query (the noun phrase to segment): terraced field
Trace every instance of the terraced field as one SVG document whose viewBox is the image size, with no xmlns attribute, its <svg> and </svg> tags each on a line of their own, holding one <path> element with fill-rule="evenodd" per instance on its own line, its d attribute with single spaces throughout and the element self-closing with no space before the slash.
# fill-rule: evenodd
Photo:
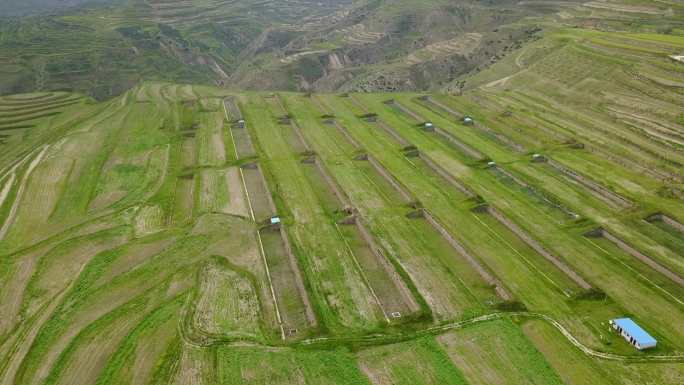
<svg viewBox="0 0 684 385">
<path fill-rule="evenodd" d="M 509 117 L 520 130 L 502 129 L 501 101 L 532 103 L 532 95 L 487 89 L 460 97 L 408 94 L 360 94 L 236 93 L 217 88 L 149 82 L 103 104 L 63 92 L 13 95 L 0 98 L 0 120 L 4 129 L 0 170 L 0 384 L 114 384 L 118 383 L 239 384 L 493 384 L 682 383 L 684 354 L 683 250 L 681 187 L 680 149 L 643 133 L 625 130 L 625 141 L 607 142 L 600 148 L 590 140 L 606 134 L 559 119 L 530 135 L 539 117 L 517 111 Z M 607 320 L 629 315 L 659 340 L 656 349 L 639 353 L 608 328 Z M 621 164 L 626 148 L 652 148 L 640 154 L 651 172 Z M 462 113 L 476 116 L 475 126 L 461 124 Z M 583 134 L 583 147 L 567 140 Z"/>
</svg>

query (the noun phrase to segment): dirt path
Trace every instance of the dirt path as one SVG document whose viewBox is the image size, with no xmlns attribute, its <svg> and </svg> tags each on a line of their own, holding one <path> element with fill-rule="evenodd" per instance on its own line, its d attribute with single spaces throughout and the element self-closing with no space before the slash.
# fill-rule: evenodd
<svg viewBox="0 0 684 385">
<path fill-rule="evenodd" d="M 601 352 L 593 349 L 583 344 L 568 330 L 559 322 L 547 315 L 533 312 L 496 312 L 464 320 L 427 328 L 415 331 L 411 337 L 401 336 L 402 340 L 419 338 L 429 335 L 438 335 L 477 324 L 515 317 L 544 320 L 554 327 L 574 346 L 588 356 L 600 359 L 624 362 L 684 362 L 684 354 L 662 355 L 644 353 L 632 356 Z M 380 335 L 372 335 L 361 337 L 325 337 L 309 339 L 300 341 L 298 345 L 310 346 L 321 344 L 328 346 L 331 342 L 354 343 L 358 345 L 379 345 L 397 342 L 392 336 Z"/>
</svg>

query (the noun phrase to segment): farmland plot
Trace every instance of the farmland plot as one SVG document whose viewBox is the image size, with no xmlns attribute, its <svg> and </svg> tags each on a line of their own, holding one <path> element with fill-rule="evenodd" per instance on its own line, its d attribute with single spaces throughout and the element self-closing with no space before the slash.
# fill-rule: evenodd
<svg viewBox="0 0 684 385">
<path fill-rule="evenodd" d="M 302 384 L 339 385 L 369 385 L 368 381 L 357 367 L 351 354 L 343 350 L 334 350 L 317 352 L 305 350 L 292 350 L 288 349 L 274 350 L 260 348 L 222 347 L 217 351 L 218 371 L 218 384 L 281 385 Z"/>
<path fill-rule="evenodd" d="M 224 143 L 224 120 L 222 111 L 215 112 L 199 113 L 199 121 L 200 127 L 197 132 L 198 156 L 198 164 L 201 166 L 220 166 L 224 164 L 226 160 L 226 151 Z"/>
<path fill-rule="evenodd" d="M 232 137 L 235 144 L 235 148 L 237 153 L 237 158 L 247 158 L 257 156 L 253 146 L 248 130 L 245 128 L 240 128 L 234 126 L 230 128 Z"/>
<path fill-rule="evenodd" d="M 247 217 L 250 215 L 242 188 L 242 183 L 238 168 L 233 167 L 226 169 L 204 169 L 200 171 L 200 187 L 199 210 L 206 212 L 217 212 Z"/>
<path fill-rule="evenodd" d="M 194 175 L 191 174 L 177 178 L 175 190 L 174 203 L 174 213 L 173 222 L 180 223 L 190 220 L 192 218 L 195 205 L 195 188 L 196 184 Z"/>
<path fill-rule="evenodd" d="M 525 336 L 519 326 L 513 324 L 507 321 L 498 321 L 487 324 L 477 325 L 472 327 L 438 336 L 437 340 L 446 351 L 457 368 L 460 369 L 468 383 L 485 384 L 513 384 L 517 383 L 534 384 L 559 384 L 563 383 L 543 356 Z"/>
<path fill-rule="evenodd" d="M 359 366 L 374 385 L 387 385 L 394 384 L 398 385 L 423 384 L 429 385 L 446 384 L 451 385 L 467 383 L 462 374 L 452 363 L 444 350 L 431 338 L 424 338 L 413 341 L 364 350 L 359 353 Z M 414 364 L 407 365 L 408 361 Z"/>
<path fill-rule="evenodd" d="M 276 209 L 262 173 L 261 168 L 257 163 L 253 163 L 241 167 L 248 195 L 255 221 L 262 222 L 268 218 L 276 214 Z"/>
<path fill-rule="evenodd" d="M 296 116 L 302 116 L 308 123 L 303 127 L 304 134 L 308 136 L 317 150 L 321 149 L 321 156 L 335 164 L 332 170 L 342 186 L 348 191 L 351 199 L 362 213 L 372 218 L 369 229 L 375 232 L 398 232 L 415 234 L 421 239 L 432 237 L 439 239 L 434 230 L 428 226 L 421 227 L 401 216 L 390 215 L 386 220 L 381 221 L 376 213 L 381 212 L 388 217 L 390 207 L 406 204 L 414 200 L 409 192 L 378 162 L 371 158 L 367 160 L 342 160 L 343 154 L 351 149 L 342 145 L 340 140 L 334 140 L 338 134 L 330 127 L 314 128 L 315 123 L 304 117 L 313 115 L 302 110 L 305 106 L 295 102 L 294 97 L 287 100 L 297 112 Z M 437 282 L 426 280 L 422 274 L 426 271 L 417 271 L 412 261 L 416 254 L 434 253 L 435 263 L 442 255 L 447 255 L 445 261 L 450 264 L 449 257 L 454 256 L 453 250 L 448 247 L 440 250 L 418 247 L 406 243 L 390 244 L 403 237 L 384 237 L 380 240 L 400 262 L 431 307 L 441 317 L 445 312 L 454 314 L 465 310 L 482 297 L 473 298 L 468 289 L 457 284 L 459 292 L 454 292 L 451 288 L 454 284 L 446 282 L 455 278 L 444 278 L 445 282 Z M 445 284 L 443 292 L 436 290 L 423 290 L 426 284 L 435 288 Z M 432 273 L 447 274 L 449 270 L 440 266 L 439 270 L 431 270 Z M 430 241 L 425 244 L 434 245 L 434 241 Z M 491 291 L 486 296 L 490 299 Z"/>
<path fill-rule="evenodd" d="M 528 306 L 557 311 L 565 316 L 579 334 L 593 343 L 600 344 L 599 338 L 576 318 L 570 317 L 573 312 L 569 306 L 559 305 L 567 300 L 567 296 L 556 290 L 556 294 L 550 295 L 549 291 L 555 289 L 548 281 L 540 280 L 534 269 L 522 259 L 505 257 L 511 249 L 497 234 L 491 233 L 470 211 L 472 204 L 469 200 L 463 201 L 463 195 L 452 186 L 445 183 L 435 186 L 422 176 L 416 176 L 415 169 L 405 166 L 407 159 L 400 154 L 385 151 L 379 137 L 372 136 L 363 130 L 354 130 L 353 133 L 364 140 L 367 149 L 380 159 L 397 178 L 415 194 L 417 199 L 421 202 L 441 221 L 448 232 L 455 234 L 477 259 L 505 284 L 514 298 L 519 299 Z M 431 157 L 445 165 L 449 170 L 465 180 L 472 181 L 485 191 L 491 191 L 490 179 L 484 178 L 474 181 L 472 171 L 450 158 L 450 152 L 430 150 Z M 425 139 L 419 131 L 411 128 L 405 133 L 411 133 L 420 148 Z M 399 239 L 412 239 L 405 235 L 392 237 L 394 243 Z M 600 314 L 595 313 L 591 322 L 598 322 Z M 423 284 L 422 280 L 412 277 L 417 286 Z M 338 109 L 337 114 L 341 119 L 344 115 L 342 109 Z M 416 271 L 405 267 L 410 274 Z M 615 310 L 615 304 L 608 308 Z M 429 302 L 429 296 L 423 292 Z M 583 250 L 580 255 L 587 254 Z"/>
<path fill-rule="evenodd" d="M 682 382 L 682 287 L 649 264 L 637 252 L 677 274 L 681 274 L 680 185 L 627 166 L 620 160 L 633 143 L 648 150 L 668 147 L 641 133 L 629 133 L 631 144 L 609 143 L 599 152 L 595 142 L 570 141 L 577 129 L 581 140 L 605 138 L 583 127 L 568 114 L 548 121 L 526 109 L 545 105 L 542 97 L 506 92 L 507 98 L 471 93 L 463 97 L 429 96 L 455 110 L 474 115 L 483 126 L 458 125 L 456 115 L 415 94 L 313 95 L 281 93 L 274 97 L 259 93 L 235 95 L 234 105 L 225 105 L 226 90 L 147 82 L 123 96 L 101 104 L 59 107 L 61 114 L 29 121 L 25 143 L 12 142 L 0 155 L 0 226 L 8 230 L 0 240 L 0 384 L 241 384 L 459 384 L 464 383 L 673 384 Z M 631 203 L 619 209 L 597 197 L 588 186 L 571 182 L 557 169 L 537 163 L 500 135 L 558 161 Z M 608 319 L 631 317 L 659 341 L 656 349 L 638 352 L 607 326 Z M 29 110 L 60 104 L 46 93 L 19 98 L 0 98 L 0 111 L 23 118 L 23 102 L 34 104 Z M 238 117 L 246 118 L 250 151 L 223 124 Z M 619 242 L 584 235 L 596 227 L 608 230 Z M 416 124 L 430 119 L 445 135 L 424 132 Z M 634 157 L 649 167 L 662 159 L 644 151 Z M 603 121 L 593 112 L 586 115 L 592 125 Z M 395 107 L 382 103 L 392 96 Z"/>
<path fill-rule="evenodd" d="M 312 313 L 306 291 L 302 291 L 303 285 L 297 265 L 281 230 L 276 228 L 267 228 L 259 231 L 266 263 L 269 270 L 276 299 L 276 303 L 280 313 L 282 327 L 286 337 L 295 338 L 302 334 L 306 334 L 308 328 L 314 325 L 316 321 Z"/>
<path fill-rule="evenodd" d="M 322 302 L 326 308 L 324 315 L 325 322 L 340 322 L 349 326 L 371 325 L 377 321 L 377 305 L 373 303 L 372 297 L 354 265 L 352 258 L 345 249 L 343 241 L 335 227 L 325 215 L 324 210 L 303 172 L 300 161 L 295 158 L 295 148 L 283 153 L 281 144 L 286 143 L 272 117 L 258 115 L 257 108 L 264 108 L 260 101 L 256 101 L 242 109 L 245 115 L 255 128 L 261 149 L 269 158 L 268 168 L 275 180 L 268 185 L 275 186 L 275 192 L 284 200 L 284 206 L 278 209 L 291 211 L 296 223 L 287 227 L 295 248 L 304 252 L 299 256 L 303 269 L 308 279 L 314 276 L 319 277 L 314 284 L 313 300 Z M 262 131 L 271 128 L 269 133 Z M 331 318 L 336 313 L 337 317 Z"/>
<path fill-rule="evenodd" d="M 195 309 L 192 322 L 200 332 L 229 339 L 257 339 L 260 335 L 260 321 L 261 315 L 258 295 L 255 287 L 249 277 L 218 263 L 206 265 L 201 271 L 199 293 L 195 305 Z"/>
</svg>

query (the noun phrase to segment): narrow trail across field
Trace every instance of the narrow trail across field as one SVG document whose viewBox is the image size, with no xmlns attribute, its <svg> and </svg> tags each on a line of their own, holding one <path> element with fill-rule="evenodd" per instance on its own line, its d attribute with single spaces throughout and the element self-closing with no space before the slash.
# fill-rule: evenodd
<svg viewBox="0 0 684 385">
<path fill-rule="evenodd" d="M 568 330 L 556 320 L 549 316 L 544 314 L 532 312 L 497 312 L 464 320 L 436 326 L 416 331 L 410 336 L 394 337 L 402 340 L 417 338 L 427 335 L 436 335 L 482 323 L 512 317 L 539 319 L 547 322 L 561 332 L 562 335 L 574 346 L 588 356 L 601 359 L 626 362 L 684 362 L 684 355 L 657 355 L 631 356 L 603 352 L 595 350 L 583 344 Z M 394 342 L 392 336 L 380 335 L 371 335 L 364 337 L 349 338 L 339 337 L 325 337 L 309 339 L 301 341 L 297 344 L 307 346 L 314 346 L 317 344 L 327 344 L 336 342 L 345 343 L 353 343 L 367 345 L 379 345 Z"/>
<path fill-rule="evenodd" d="M 288 345 L 263 343 L 259 341 L 230 341 L 220 340 L 199 342 L 190 339 L 188 334 L 183 330 L 183 322 L 180 326 L 181 335 L 185 343 L 197 347 L 206 347 L 221 344 L 240 346 L 251 346 L 260 347 L 270 350 L 284 350 L 294 346 L 303 346 L 314 349 L 317 345 L 327 348 L 332 344 L 352 344 L 356 346 L 376 346 L 392 344 L 425 337 L 439 335 L 479 324 L 515 317 L 541 320 L 546 322 L 555 328 L 576 348 L 589 357 L 605 360 L 629 363 L 665 363 L 684 362 L 684 354 L 661 355 L 657 354 L 625 355 L 604 352 L 593 349 L 583 344 L 565 327 L 559 322 L 550 316 L 540 313 L 523 311 L 521 312 L 496 312 L 467 319 L 439 325 L 413 331 L 410 335 L 398 335 L 376 334 L 359 337 L 321 337 L 302 340 Z"/>
</svg>

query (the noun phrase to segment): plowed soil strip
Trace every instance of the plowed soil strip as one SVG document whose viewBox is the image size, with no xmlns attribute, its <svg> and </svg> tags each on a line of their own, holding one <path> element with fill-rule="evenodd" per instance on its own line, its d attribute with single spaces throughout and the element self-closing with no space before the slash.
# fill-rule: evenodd
<svg viewBox="0 0 684 385">
<path fill-rule="evenodd" d="M 243 165 L 241 168 L 250 202 L 253 212 L 255 221 L 259 223 L 276 214 L 276 208 L 269 191 L 260 167 L 256 162 L 251 164 Z"/>
<path fill-rule="evenodd" d="M 375 282 L 377 288 L 376 291 L 380 292 L 380 297 L 390 315 L 399 312 L 403 314 L 411 312 L 417 312 L 421 309 L 408 288 L 388 259 L 385 253 L 376 242 L 362 220 L 357 217 L 355 223 L 359 232 L 371 251 L 374 259 L 363 260 L 363 267 L 366 272 L 374 269 L 378 269 L 378 264 L 381 268 L 380 277 L 384 282 Z M 391 281 L 391 286 L 385 283 Z"/>
<path fill-rule="evenodd" d="M 260 236 L 263 241 L 265 258 L 272 278 L 272 283 L 275 293 L 277 306 L 280 311 L 286 336 L 294 336 L 301 329 L 316 326 L 317 322 L 306 290 L 304 286 L 300 268 L 294 255 L 288 238 L 282 225 L 279 229 L 268 228 L 260 230 Z"/>
<path fill-rule="evenodd" d="M 531 248 L 550 262 L 565 274 L 580 287 L 586 290 L 591 288 L 592 286 L 587 282 L 567 264 L 559 258 L 552 254 L 547 250 L 536 240 L 492 206 L 487 206 L 487 212 L 495 218 L 500 223 L 507 228 Z"/>
<path fill-rule="evenodd" d="M 551 159 L 548 159 L 547 163 L 552 167 L 568 178 L 569 180 L 573 181 L 589 190 L 590 193 L 611 207 L 615 209 L 627 208 L 633 205 L 631 201 L 604 187 L 582 175 L 566 167 L 558 162 Z"/>
<path fill-rule="evenodd" d="M 232 139 L 236 149 L 237 155 L 236 153 L 237 159 L 256 156 L 256 152 L 255 152 L 251 138 L 247 129 L 243 127 L 236 127 L 235 125 L 231 125 L 230 130 Z"/>
<path fill-rule="evenodd" d="M 465 258 L 472 267 L 476 270 L 483 280 L 494 287 L 498 296 L 504 300 L 511 300 L 512 297 L 503 286 L 500 281 L 485 269 L 480 262 L 465 249 L 437 220 L 428 210 L 423 209 L 422 212 L 426 219 L 431 225 L 456 251 L 460 255 Z"/>
<path fill-rule="evenodd" d="M 232 117 L 232 120 L 236 120 L 243 119 L 243 117 L 241 111 L 236 104 L 234 99 L 232 98 L 228 98 L 224 99 L 224 106 L 226 113 L 226 118 L 230 121 Z"/>
</svg>

